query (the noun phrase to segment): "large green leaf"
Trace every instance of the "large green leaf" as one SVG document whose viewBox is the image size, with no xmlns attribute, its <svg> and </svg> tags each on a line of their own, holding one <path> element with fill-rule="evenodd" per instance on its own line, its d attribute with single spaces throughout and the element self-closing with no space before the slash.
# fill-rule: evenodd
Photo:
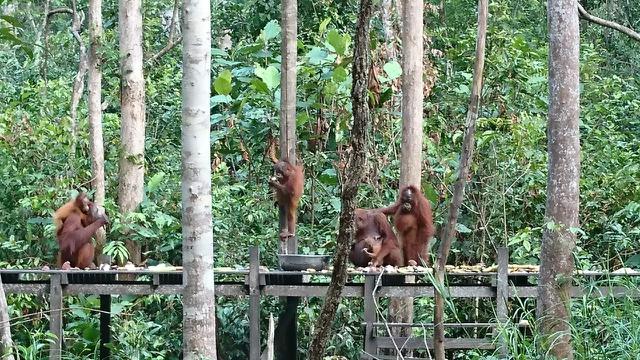
<svg viewBox="0 0 640 360">
<path fill-rule="evenodd" d="M 22 28 L 22 23 L 16 18 L 12 16 L 6 15 L 0 15 L 0 19 L 1 19 L 7 22 L 13 26 L 15 27 Z"/>
<path fill-rule="evenodd" d="M 383 69 L 385 72 L 387 76 L 387 80 L 393 80 L 401 76 L 402 74 L 402 70 L 401 66 L 398 62 L 394 60 L 395 61 L 390 61 L 386 63 L 383 67 Z"/>
<path fill-rule="evenodd" d="M 221 72 L 214 82 L 214 88 L 217 93 L 221 95 L 229 95 L 232 89 L 232 85 L 231 81 L 232 79 L 232 75 L 231 71 L 227 69 Z"/>
<path fill-rule="evenodd" d="M 279 70 L 275 67 L 270 65 L 266 69 L 259 66 L 256 67 L 255 74 L 257 76 L 265 83 L 267 87 L 271 90 L 275 89 L 280 83 L 280 74 Z"/>
<path fill-rule="evenodd" d="M 275 20 L 271 20 L 271 21 L 267 23 L 262 32 L 263 40 L 268 41 L 279 36 L 281 32 L 281 28 L 277 21 Z"/>
<path fill-rule="evenodd" d="M 333 47 L 337 54 L 344 55 L 346 49 L 347 37 L 340 35 L 336 29 L 333 29 L 328 32 L 327 39 L 328 43 Z"/>
<path fill-rule="evenodd" d="M 307 56 L 309 59 L 309 63 L 313 65 L 317 65 L 327 58 L 328 54 L 327 51 L 321 48 L 317 47 L 313 47 L 307 54 Z"/>
<path fill-rule="evenodd" d="M 348 75 L 346 70 L 341 66 L 339 66 L 335 68 L 333 72 L 332 77 L 334 81 L 339 83 L 343 81 L 347 78 Z"/>
</svg>

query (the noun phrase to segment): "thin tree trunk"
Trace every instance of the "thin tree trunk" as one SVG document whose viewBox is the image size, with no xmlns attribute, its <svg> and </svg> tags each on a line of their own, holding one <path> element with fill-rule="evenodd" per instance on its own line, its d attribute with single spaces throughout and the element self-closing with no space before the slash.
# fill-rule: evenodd
<svg viewBox="0 0 640 360">
<path fill-rule="evenodd" d="M 210 145 L 210 87 L 211 37 L 210 0 L 185 0 L 183 6 L 184 21 L 183 26 L 182 135 L 182 219 L 184 288 L 183 297 L 183 347 L 184 359 L 216 359 L 215 295 L 214 290 L 213 257 L 213 238 L 211 212 L 212 205 L 210 167 L 211 162 Z"/>
<path fill-rule="evenodd" d="M 42 41 L 42 49 L 35 54 L 42 54 L 39 56 L 40 64 L 40 74 L 44 81 L 44 90 L 46 93 L 47 83 L 47 71 L 48 49 L 48 32 L 49 18 L 50 0 L 44 0 L 44 12 L 42 28 L 43 28 Z M 41 47 L 36 47 L 37 50 Z M 35 43 L 38 44 L 38 42 Z"/>
<path fill-rule="evenodd" d="M 89 8 L 88 12 L 89 22 L 89 33 L 90 43 L 88 63 L 88 106 L 89 140 L 91 148 L 92 168 L 93 179 L 92 180 L 92 187 L 95 191 L 94 196 L 94 203 L 104 207 L 105 195 L 104 158 L 104 150 L 102 124 L 101 91 L 101 84 L 102 80 L 101 65 L 102 19 L 102 0 L 89 0 Z M 102 262 L 102 252 L 105 242 L 105 231 L 101 227 L 96 233 L 96 248 L 98 256 L 98 263 Z"/>
<path fill-rule="evenodd" d="M 402 68 L 403 72 L 402 81 L 402 139 L 399 188 L 413 184 L 421 189 L 422 148 L 423 144 L 423 34 L 424 30 L 423 21 L 423 0 L 407 0 L 402 3 Z M 405 298 L 391 298 L 389 308 L 389 322 L 413 323 L 413 297 Z M 403 328 L 395 327 L 392 331 L 392 336 L 410 336 L 412 328 Z M 399 7 L 401 2 L 397 1 Z"/>
<path fill-rule="evenodd" d="M 558 359 L 573 359 L 570 324 L 570 293 L 574 263 L 572 253 L 575 246 L 576 236 L 573 229 L 578 228 L 580 161 L 579 122 L 579 25 L 577 0 L 550 0 L 548 4 L 548 25 L 550 41 L 549 50 L 549 110 L 547 131 L 548 141 L 548 161 L 547 194 L 545 221 L 540 258 L 541 262 L 538 289 L 538 314 L 545 339 L 542 346 Z"/>
<path fill-rule="evenodd" d="M 293 164 L 297 163 L 296 152 L 296 71 L 297 49 L 297 0 L 282 0 L 282 39 L 281 50 L 282 54 L 281 73 L 281 93 L 280 116 L 280 158 L 289 161 Z M 297 253 L 297 237 L 293 237 L 284 242 L 280 242 L 281 248 L 279 252 L 293 254 Z M 289 210 L 282 207 L 280 209 L 280 233 L 284 232 L 288 232 L 288 226 L 285 215 Z"/>
<path fill-rule="evenodd" d="M 423 28 L 423 0 L 406 0 L 403 5 L 403 30 L 402 34 L 403 60 L 402 68 L 403 72 L 402 81 L 402 124 L 403 122 L 400 173 L 400 186 L 409 185 L 415 185 L 420 189 L 423 139 Z"/>
<path fill-rule="evenodd" d="M 136 210 L 143 198 L 144 190 L 144 153 L 145 131 L 145 108 L 142 39 L 142 23 L 141 0 L 119 0 L 119 11 L 121 75 L 121 151 L 119 166 L 119 175 L 118 202 L 122 215 Z M 126 246 L 129 252 L 129 258 L 135 264 L 141 263 L 141 248 L 139 244 L 126 239 Z"/>
<path fill-rule="evenodd" d="M 385 40 L 385 60 L 387 61 L 396 60 L 397 56 L 396 51 L 396 35 L 394 26 L 393 11 L 393 0 L 381 0 L 381 12 L 382 26 L 384 34 Z"/>
<path fill-rule="evenodd" d="M 8 312 L 8 306 L 1 277 L 0 278 L 0 358 L 4 360 L 14 360 L 13 351 L 13 344 L 11 335 L 10 324 L 10 320 Z"/>
<path fill-rule="evenodd" d="M 315 330 L 312 342 L 309 348 L 309 360 L 322 360 L 324 351 L 331 332 L 331 328 L 346 280 L 347 256 L 352 242 L 354 218 L 354 213 L 356 206 L 356 197 L 359 185 L 364 180 L 366 165 L 367 129 L 371 123 L 367 95 L 370 60 L 369 37 L 370 21 L 372 10 L 371 0 L 361 0 L 354 45 L 353 70 L 353 84 L 351 92 L 353 115 L 350 144 L 352 151 L 348 164 L 344 183 L 342 189 L 342 203 L 339 230 L 331 280 Z"/>
<path fill-rule="evenodd" d="M 73 164 L 73 159 L 75 158 L 77 139 L 77 111 L 84 89 L 84 83 L 88 68 L 88 61 L 86 47 L 79 33 L 85 17 L 77 10 L 76 0 L 72 1 L 72 2 L 72 27 L 71 31 L 79 46 L 79 60 L 78 71 L 75 78 L 72 93 L 70 110 L 71 132 L 71 144 L 70 157 L 72 161 L 69 163 Z"/>
<path fill-rule="evenodd" d="M 453 197 L 450 205 L 448 218 L 443 230 L 443 236 L 440 243 L 436 265 L 436 277 L 440 288 L 444 288 L 445 268 L 452 241 L 456 234 L 456 226 L 460 207 L 463 201 L 465 188 L 474 151 L 474 137 L 480 104 L 484 66 L 488 11 L 488 0 L 478 0 L 478 29 L 476 45 L 476 55 L 469 106 L 466 119 L 466 128 L 461 153 L 458 177 L 454 187 Z M 445 360 L 444 341 L 445 337 L 444 328 L 444 300 L 443 295 L 436 291 L 435 296 L 434 321 L 434 352 L 437 360 Z"/>
</svg>

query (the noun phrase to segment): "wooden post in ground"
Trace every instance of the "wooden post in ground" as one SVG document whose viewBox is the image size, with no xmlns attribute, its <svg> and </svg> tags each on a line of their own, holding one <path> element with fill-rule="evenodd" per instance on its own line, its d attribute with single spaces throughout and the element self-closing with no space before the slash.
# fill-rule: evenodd
<svg viewBox="0 0 640 360">
<path fill-rule="evenodd" d="M 111 339 L 110 327 L 111 313 L 111 295 L 100 295 L 100 333 L 101 337 L 100 350 L 100 360 L 106 360 L 110 358 L 110 349 L 107 345 Z"/>
<path fill-rule="evenodd" d="M 63 334 L 62 327 L 62 311 L 63 303 L 61 279 L 61 274 L 52 274 L 50 278 L 50 294 L 49 298 L 50 302 L 50 330 L 53 335 L 55 335 L 55 339 L 50 343 L 49 360 L 60 360 L 62 351 L 62 338 Z"/>
<path fill-rule="evenodd" d="M 249 312 L 250 334 L 250 360 L 259 360 L 261 348 L 260 341 L 260 300 L 259 277 L 259 252 L 258 247 L 254 246 L 250 248 L 250 259 L 249 282 L 249 289 L 250 307 Z"/>
<path fill-rule="evenodd" d="M 365 326 L 364 349 L 365 354 L 366 354 L 377 355 L 377 349 L 374 340 L 374 331 L 373 324 L 376 320 L 376 312 L 374 298 L 374 293 L 376 277 L 374 276 L 365 276 L 364 291 L 364 314 Z M 367 359 L 372 359 L 373 357 L 366 355 L 363 357 Z"/>
<path fill-rule="evenodd" d="M 507 303 L 509 295 L 508 280 L 508 262 L 509 256 L 507 247 L 499 247 L 497 250 L 497 255 L 498 269 L 496 285 L 496 312 L 498 324 L 498 334 L 502 334 L 498 340 L 498 352 L 501 358 L 507 358 L 508 352 L 504 331 L 500 331 L 505 325 L 508 320 L 508 312 Z"/>
</svg>

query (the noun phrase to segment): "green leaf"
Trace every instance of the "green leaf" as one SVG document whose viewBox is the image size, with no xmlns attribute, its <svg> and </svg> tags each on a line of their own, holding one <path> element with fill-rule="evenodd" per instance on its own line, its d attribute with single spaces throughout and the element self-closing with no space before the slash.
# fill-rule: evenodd
<svg viewBox="0 0 640 360">
<path fill-rule="evenodd" d="M 337 66 L 334 70 L 332 76 L 332 77 L 334 81 L 339 83 L 344 81 L 345 80 L 346 80 L 348 74 L 346 70 L 341 66 Z"/>
<path fill-rule="evenodd" d="M 251 87 L 258 92 L 269 93 L 269 89 L 265 82 L 259 79 L 253 79 L 251 82 Z"/>
<path fill-rule="evenodd" d="M 317 47 L 313 47 L 307 54 L 307 56 L 309 59 L 309 63 L 312 65 L 317 65 L 327 58 L 328 54 L 329 53 L 325 50 L 321 48 Z"/>
<path fill-rule="evenodd" d="M 625 264 L 626 266 L 635 267 L 640 267 L 640 254 L 637 254 L 632 256 L 628 259 L 627 260 Z"/>
<path fill-rule="evenodd" d="M 5 28 L 0 28 L 0 39 L 3 39 L 8 40 L 15 44 L 22 44 L 22 41 L 13 34 L 9 28 L 3 27 Z"/>
<path fill-rule="evenodd" d="M 327 18 L 321 22 L 319 26 L 319 31 L 318 29 L 319 34 L 323 34 L 326 30 L 327 27 L 331 20 L 331 18 Z"/>
<path fill-rule="evenodd" d="M 400 64 L 396 61 L 390 61 L 383 66 L 383 69 L 387 75 L 388 81 L 394 80 L 402 75 L 402 69 Z"/>
<path fill-rule="evenodd" d="M 463 233 L 463 234 L 467 233 L 471 233 L 473 231 L 464 225 L 465 224 L 458 223 L 456 226 L 456 231 L 459 233 Z"/>
<path fill-rule="evenodd" d="M 281 27 L 280 26 L 276 20 L 272 20 L 266 24 L 263 30 L 261 35 L 262 35 L 265 42 L 270 40 L 271 39 L 275 38 L 280 35 L 281 31 Z"/>
<path fill-rule="evenodd" d="M 431 183 L 427 182 L 422 185 L 422 189 L 423 193 L 428 200 L 432 203 L 433 203 L 437 204 L 439 199 L 439 195 Z"/>
<path fill-rule="evenodd" d="M 327 40 L 329 44 L 333 47 L 337 54 L 341 55 L 345 55 L 344 54 L 346 50 L 346 37 L 341 36 L 339 33 L 336 29 L 331 29 L 333 30 L 330 30 L 327 36 Z"/>
<path fill-rule="evenodd" d="M 388 101 L 392 98 L 393 92 L 394 91 L 390 88 L 387 88 L 381 93 L 380 98 L 380 105 L 381 105 Z"/>
<path fill-rule="evenodd" d="M 323 183 L 329 185 L 336 185 L 338 182 L 337 176 L 336 172 L 334 168 L 329 168 L 325 170 L 324 170 L 320 176 L 319 175 L 319 180 Z"/>
<path fill-rule="evenodd" d="M 226 95 L 216 95 L 210 98 L 210 105 L 213 106 L 220 104 L 226 104 L 231 102 L 232 100 L 232 98 L 230 96 Z"/>
<path fill-rule="evenodd" d="M 16 18 L 12 16 L 6 15 L 0 15 L 0 19 L 1 19 L 7 22 L 13 26 L 18 28 L 22 28 L 22 23 Z"/>
<path fill-rule="evenodd" d="M 217 93 L 221 95 L 228 95 L 231 93 L 232 87 L 231 81 L 232 77 L 231 71 L 227 70 L 222 71 L 219 75 L 214 82 L 214 88 Z"/>
<path fill-rule="evenodd" d="M 165 176 L 164 172 L 160 171 L 152 176 L 149 180 L 147 186 L 147 191 L 152 192 L 158 188 Z"/>
<path fill-rule="evenodd" d="M 279 70 L 275 67 L 270 65 L 266 69 L 261 67 L 258 65 L 255 70 L 255 75 L 259 77 L 266 85 L 270 90 L 276 89 L 280 83 L 280 74 Z"/>
</svg>

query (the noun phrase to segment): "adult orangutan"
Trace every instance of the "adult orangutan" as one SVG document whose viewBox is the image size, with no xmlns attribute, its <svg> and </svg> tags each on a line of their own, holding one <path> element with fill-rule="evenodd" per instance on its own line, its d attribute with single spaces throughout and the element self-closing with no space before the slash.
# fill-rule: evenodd
<svg viewBox="0 0 640 360">
<path fill-rule="evenodd" d="M 396 203 L 386 208 L 379 209 L 382 213 L 394 216 L 394 224 L 398 233 L 401 247 L 403 252 L 405 265 L 415 265 L 429 262 L 428 255 L 428 247 L 430 240 L 434 237 L 435 229 L 433 224 L 432 211 L 429 202 L 417 187 L 413 185 L 404 186 L 400 191 L 399 198 Z"/>
<path fill-rule="evenodd" d="M 62 206 L 55 212 L 53 216 L 53 220 L 57 234 L 61 231 L 63 223 L 71 214 L 75 214 L 80 216 L 83 222 L 85 221 L 88 215 L 91 202 L 86 195 L 81 191 L 74 199 L 69 201 Z"/>
<path fill-rule="evenodd" d="M 69 212 L 56 236 L 60 249 L 58 257 L 58 266 L 63 268 L 74 267 L 83 268 L 94 267 L 93 261 L 95 254 L 95 248 L 91 240 L 98 229 L 109 222 L 108 218 L 102 209 L 90 201 L 87 204 L 87 213 Z"/>
</svg>

